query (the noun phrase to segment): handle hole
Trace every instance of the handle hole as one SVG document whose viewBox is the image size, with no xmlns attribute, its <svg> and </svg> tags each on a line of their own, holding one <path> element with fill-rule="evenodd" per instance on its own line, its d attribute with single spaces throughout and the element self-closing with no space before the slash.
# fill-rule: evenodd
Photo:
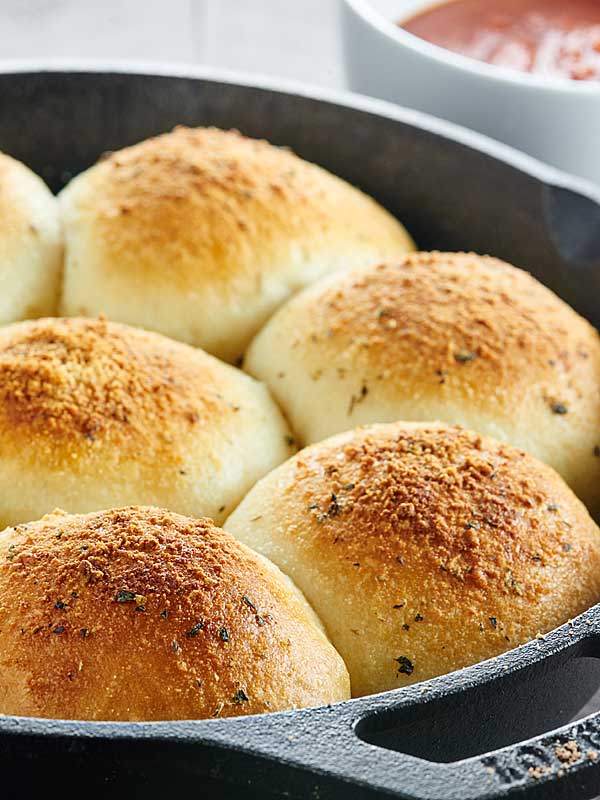
<svg viewBox="0 0 600 800">
<path fill-rule="evenodd" d="M 595 707 L 589 703 L 600 686 L 600 648 L 600 639 L 589 639 L 518 671 L 497 677 L 481 685 L 465 688 L 460 686 L 452 693 L 428 701 L 426 696 L 412 704 L 370 715 L 360 720 L 356 727 L 357 736 L 366 742 L 432 762 L 451 763 L 481 755 L 531 738 L 555 729 L 592 712 Z M 600 708 L 600 697 L 595 705 Z"/>
</svg>

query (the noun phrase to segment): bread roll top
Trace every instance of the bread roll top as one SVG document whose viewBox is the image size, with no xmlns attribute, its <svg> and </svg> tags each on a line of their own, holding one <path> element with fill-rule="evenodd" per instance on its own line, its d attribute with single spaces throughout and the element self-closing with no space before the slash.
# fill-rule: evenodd
<svg viewBox="0 0 600 800">
<path fill-rule="evenodd" d="M 463 429 L 436 423 L 397 423 L 350 431 L 306 448 L 258 483 L 226 522 L 225 529 L 272 560 L 297 583 L 322 619 L 330 637 L 349 667 L 354 695 L 386 690 L 438 675 L 488 658 L 544 633 L 593 605 L 600 596 L 600 533 L 583 506 L 555 472 L 522 451 Z"/>
<path fill-rule="evenodd" d="M 21 323 L 0 329 L 0 522 L 6 525 L 38 517 L 59 505 L 80 513 L 126 503 L 159 503 L 185 513 L 223 518 L 256 480 L 293 453 L 293 443 L 285 422 L 263 385 L 201 351 L 155 334 L 99 319 L 66 319 L 54 318 Z"/>
<path fill-rule="evenodd" d="M 24 164 L 4 153 L 0 153 L 0 325 L 26 318 L 33 318 L 56 313 L 59 297 L 63 249 L 58 203 L 44 182 Z"/>
<path fill-rule="evenodd" d="M 348 673 L 303 597 L 273 565 L 236 542 L 207 519 L 190 519 L 160 509 L 132 507 L 72 517 L 58 511 L 34 523 L 7 529 L 0 535 L 0 713 L 70 719 L 117 720 L 158 720 L 234 716 L 331 702 L 348 697 Z"/>
<path fill-rule="evenodd" d="M 366 195 L 319 167 L 298 158 L 287 149 L 248 138 L 235 131 L 183 127 L 112 154 L 73 180 L 60 194 L 67 241 L 66 266 L 62 311 L 66 316 L 106 313 L 109 318 L 151 329 L 199 346 L 231 363 L 241 356 L 251 336 L 285 298 L 327 273 L 403 253 L 413 247 L 409 236 L 398 222 Z"/>
<path fill-rule="evenodd" d="M 301 442 L 310 443 L 361 424 L 406 420 L 456 423 L 518 446 L 555 468 L 596 515 L 600 513 L 600 341 L 597 331 L 558 297 L 525 272 L 496 259 L 461 253 L 414 253 L 397 262 L 362 268 L 321 282 L 290 301 L 267 324 L 250 347 L 245 363 L 248 372 L 269 384 Z"/>
</svg>

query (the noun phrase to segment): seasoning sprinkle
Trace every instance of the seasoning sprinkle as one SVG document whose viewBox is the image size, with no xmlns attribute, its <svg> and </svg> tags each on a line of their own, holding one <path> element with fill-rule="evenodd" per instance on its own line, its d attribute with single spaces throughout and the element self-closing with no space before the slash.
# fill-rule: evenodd
<svg viewBox="0 0 600 800">
<path fill-rule="evenodd" d="M 52 629 L 52 633 L 59 634 L 63 633 L 65 629 L 65 626 L 61 625 L 58 626 Z"/>
<path fill-rule="evenodd" d="M 219 630 L 219 635 L 220 639 L 224 642 L 228 642 L 229 640 L 229 635 L 228 631 L 226 627 L 221 627 Z"/>
<path fill-rule="evenodd" d="M 399 664 L 399 666 L 397 670 L 398 674 L 402 674 L 411 675 L 414 670 L 414 665 L 407 656 L 401 656 L 393 660 Z"/>
<path fill-rule="evenodd" d="M 551 408 L 552 412 L 559 415 L 563 415 L 567 414 L 568 410 L 566 406 L 562 403 L 558 402 L 551 403 Z"/>
<path fill-rule="evenodd" d="M 193 625 L 191 629 L 188 630 L 185 634 L 187 638 L 193 638 L 197 636 L 200 631 L 204 629 L 205 625 L 204 621 L 199 621 Z"/>
<path fill-rule="evenodd" d="M 235 705 L 240 705 L 245 702 L 249 702 L 249 699 L 243 689 L 239 689 L 233 697 L 231 702 Z"/>
<path fill-rule="evenodd" d="M 497 629 L 497 619 L 494 617 L 489 617 L 489 620 L 491 624 L 494 629 Z"/>
<path fill-rule="evenodd" d="M 354 409 L 356 405 L 364 400 L 368 393 L 368 387 L 364 384 L 363 384 L 360 391 L 361 392 L 357 395 L 352 394 L 349 404 L 347 412 L 348 416 L 352 415 Z"/>
<path fill-rule="evenodd" d="M 258 609 L 247 595 L 243 595 L 242 598 L 243 602 L 256 614 L 258 614 Z"/>
<path fill-rule="evenodd" d="M 129 590 L 120 590 L 115 596 L 115 601 L 118 603 L 131 603 L 136 602 L 136 594 Z"/>
<path fill-rule="evenodd" d="M 468 363 L 472 361 L 477 358 L 477 354 L 474 352 L 462 349 L 454 353 L 454 357 L 457 362 L 464 364 Z"/>
</svg>

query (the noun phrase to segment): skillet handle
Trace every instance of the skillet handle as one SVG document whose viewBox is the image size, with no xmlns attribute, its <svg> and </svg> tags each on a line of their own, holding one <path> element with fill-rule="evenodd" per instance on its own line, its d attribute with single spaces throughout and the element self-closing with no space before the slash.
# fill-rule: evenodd
<svg viewBox="0 0 600 800">
<path fill-rule="evenodd" d="M 277 746 L 274 738 L 256 767 L 255 777 L 273 776 L 275 785 L 284 784 L 287 796 L 301 798 L 318 797 L 324 800 L 395 798 L 406 800 L 496 800 L 507 797 L 547 800 L 589 800 L 600 795 L 600 711 L 577 722 L 491 753 L 448 764 L 430 762 L 363 741 L 357 734 L 357 728 L 348 715 L 346 724 L 340 724 L 339 714 L 317 715 L 313 713 L 305 716 L 305 725 L 298 726 L 297 717 L 289 729 L 288 737 L 280 727 Z"/>
<path fill-rule="evenodd" d="M 317 797 L 321 800 L 374 800 L 394 798 L 401 800 L 497 800 L 508 797 L 547 800 L 590 800 L 600 794 L 600 712 L 556 730 L 487 754 L 452 763 L 435 763 L 367 742 L 360 738 L 352 709 L 340 714 L 339 708 L 317 709 L 294 715 L 274 715 L 269 719 L 240 719 L 236 734 L 230 726 L 224 738 L 225 749 L 218 746 L 219 735 L 200 749 L 212 764 L 212 773 L 228 781 L 234 774 L 242 774 L 256 793 L 247 797 L 267 797 L 269 791 L 282 791 L 286 797 L 304 799 Z M 249 740 L 259 746 L 248 748 Z M 201 753 L 194 747 L 196 760 Z M 205 772 L 197 759 L 195 765 Z"/>
</svg>

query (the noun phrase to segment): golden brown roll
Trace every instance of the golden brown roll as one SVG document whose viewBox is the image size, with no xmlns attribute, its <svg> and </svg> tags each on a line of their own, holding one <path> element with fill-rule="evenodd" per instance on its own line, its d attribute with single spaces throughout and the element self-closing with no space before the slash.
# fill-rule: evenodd
<svg viewBox="0 0 600 800">
<path fill-rule="evenodd" d="M 287 426 L 265 387 L 242 373 L 197 349 L 155 334 L 99 319 L 43 319 L 0 328 L 0 527 L 38 518 L 58 506 L 77 513 L 129 504 L 160 505 L 193 516 L 208 516 L 221 521 L 257 480 L 295 451 Z"/>
<path fill-rule="evenodd" d="M 57 511 L 35 522 L 0 532 L 0 713 L 51 718 L 106 720 L 163 720 L 235 716 L 335 702 L 349 697 L 349 678 L 343 662 L 325 636 L 316 617 L 300 593 L 278 569 L 205 519 L 194 520 L 156 508 L 133 507 L 74 516 Z"/>
<path fill-rule="evenodd" d="M 109 318 L 157 331 L 200 347 L 232 363 L 241 356 L 248 342 L 272 311 L 293 293 L 327 273 L 396 256 L 412 248 L 412 242 L 402 226 L 370 198 L 324 170 L 266 142 L 249 139 L 235 131 L 181 128 L 112 154 L 72 181 L 60 195 L 67 247 L 62 312 L 67 316 L 106 314 Z"/>
<path fill-rule="evenodd" d="M 43 181 L 25 165 L 5 154 L 0 153 L 0 324 L 56 313 L 62 267 L 62 236 L 57 202 Z"/>
<path fill-rule="evenodd" d="M 298 585 L 321 619 L 331 640 L 349 668 L 353 696 L 386 690 L 423 680 L 492 657 L 552 629 L 600 600 L 600 532 L 581 503 L 552 469 L 517 449 L 463 429 L 440 424 L 399 422 L 351 431 L 306 448 L 259 482 L 225 523 L 226 530 L 276 563 Z"/>
<path fill-rule="evenodd" d="M 246 370 L 269 385 L 301 443 L 314 442 L 357 425 L 398 420 L 440 420 L 461 425 L 518 446 L 555 468 L 595 515 L 600 513 L 600 342 L 597 330 L 528 274 L 496 259 L 469 254 L 415 253 L 396 263 L 369 267 L 321 281 L 285 305 L 259 333 L 246 355 Z"/>
</svg>

